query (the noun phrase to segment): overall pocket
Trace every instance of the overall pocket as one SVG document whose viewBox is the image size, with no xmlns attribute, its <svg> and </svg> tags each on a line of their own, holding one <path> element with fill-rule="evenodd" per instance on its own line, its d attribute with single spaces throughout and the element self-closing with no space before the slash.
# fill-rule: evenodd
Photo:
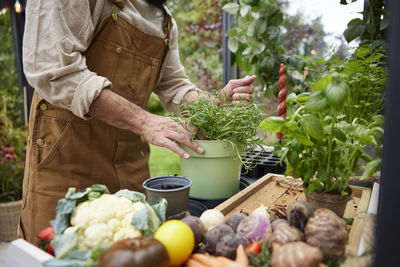
<svg viewBox="0 0 400 267">
<path fill-rule="evenodd" d="M 44 115 L 38 115 L 35 122 L 37 124 L 34 130 L 31 142 L 32 142 L 32 149 L 34 150 L 32 162 L 34 167 L 38 169 L 47 165 L 54 157 L 58 152 L 68 134 L 70 128 L 71 122 L 55 117 L 48 116 Z"/>
</svg>

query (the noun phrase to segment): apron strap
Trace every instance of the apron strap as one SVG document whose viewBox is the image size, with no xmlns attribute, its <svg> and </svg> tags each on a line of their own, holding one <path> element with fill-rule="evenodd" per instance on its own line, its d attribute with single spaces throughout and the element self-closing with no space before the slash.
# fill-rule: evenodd
<svg viewBox="0 0 400 267">
<path fill-rule="evenodd" d="M 165 14 L 164 22 L 163 24 L 163 28 L 165 35 L 165 44 L 168 46 L 170 40 L 170 36 L 173 24 L 171 15 L 167 12 L 166 8 L 163 4 L 163 10 Z"/>
</svg>

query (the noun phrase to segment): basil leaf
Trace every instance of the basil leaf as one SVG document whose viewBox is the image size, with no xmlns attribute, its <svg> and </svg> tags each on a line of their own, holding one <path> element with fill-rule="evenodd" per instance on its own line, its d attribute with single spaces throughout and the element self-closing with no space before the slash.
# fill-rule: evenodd
<svg viewBox="0 0 400 267">
<path fill-rule="evenodd" d="M 319 90 L 325 90 L 327 87 L 332 81 L 332 76 L 330 75 L 325 75 L 320 79 L 312 86 L 312 90 L 313 92 Z"/>
<path fill-rule="evenodd" d="M 312 93 L 307 92 L 306 93 L 302 93 L 297 96 L 296 99 L 299 103 L 301 103 L 306 102 L 311 94 Z"/>
<path fill-rule="evenodd" d="M 296 131 L 291 132 L 291 133 L 295 139 L 296 139 L 302 144 L 308 146 L 313 146 L 314 144 L 308 137 L 301 132 L 301 131 L 298 130 Z"/>
<path fill-rule="evenodd" d="M 260 129 L 266 131 L 274 132 L 278 132 L 281 131 L 283 124 L 284 126 L 285 120 L 285 119 L 276 116 L 272 116 L 265 119 L 260 123 L 259 128 Z"/>
<path fill-rule="evenodd" d="M 329 105 L 324 91 L 318 90 L 320 91 L 316 91 L 310 95 L 305 104 L 307 110 L 311 112 L 320 112 L 328 109 L 329 107 Z"/>
<path fill-rule="evenodd" d="M 349 91 L 348 87 L 344 82 L 340 81 L 338 82 L 334 82 L 328 85 L 326 89 L 326 97 L 328 102 L 334 110 L 338 112 L 343 110 L 344 105 L 349 95 Z"/>
<path fill-rule="evenodd" d="M 301 122 L 303 131 L 312 137 L 317 139 L 321 139 L 323 137 L 324 133 L 321 121 L 315 116 L 311 114 L 308 114 L 304 115 Z"/>
</svg>

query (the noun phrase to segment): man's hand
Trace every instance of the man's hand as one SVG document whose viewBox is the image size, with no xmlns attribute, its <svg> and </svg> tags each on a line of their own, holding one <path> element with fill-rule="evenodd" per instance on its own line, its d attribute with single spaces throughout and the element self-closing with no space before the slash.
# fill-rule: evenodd
<svg viewBox="0 0 400 267">
<path fill-rule="evenodd" d="M 246 78 L 230 80 L 226 86 L 225 86 L 221 92 L 221 93 L 225 93 L 226 97 L 225 101 L 230 101 L 235 104 L 238 104 L 242 101 L 250 101 L 252 98 L 252 94 L 254 93 L 254 89 L 252 85 L 256 79 L 255 75 Z"/>
<path fill-rule="evenodd" d="M 98 98 L 92 104 L 90 108 L 89 115 L 106 123 L 113 126 L 130 131 L 136 134 L 142 135 L 145 140 L 155 145 L 165 147 L 176 153 L 183 158 L 188 159 L 190 155 L 180 148 L 176 141 L 190 148 L 199 153 L 203 153 L 204 149 L 197 144 L 190 141 L 191 132 L 197 129 L 193 126 L 189 127 L 187 131 L 183 126 L 169 118 L 152 114 L 148 112 L 108 89 L 104 89 Z"/>
<path fill-rule="evenodd" d="M 164 147 L 176 153 L 183 158 L 187 159 L 190 158 L 190 155 L 180 147 L 175 141 L 176 141 L 186 146 L 199 153 L 204 153 L 204 148 L 195 143 L 190 141 L 190 137 L 196 128 L 192 126 L 187 130 L 180 124 L 179 124 L 171 119 L 172 118 L 160 116 L 148 113 L 145 124 L 141 133 L 142 136 L 150 143 L 154 145 Z"/>
</svg>

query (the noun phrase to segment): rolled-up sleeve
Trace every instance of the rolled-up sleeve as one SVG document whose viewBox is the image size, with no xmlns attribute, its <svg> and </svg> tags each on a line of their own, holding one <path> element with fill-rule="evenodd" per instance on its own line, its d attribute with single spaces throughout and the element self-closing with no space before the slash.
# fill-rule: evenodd
<svg viewBox="0 0 400 267">
<path fill-rule="evenodd" d="M 178 32 L 175 20 L 171 32 L 171 38 L 169 51 L 166 57 L 165 62 L 163 68 L 162 75 L 160 80 L 154 91 L 159 97 L 165 108 L 170 112 L 176 112 L 183 98 L 186 93 L 192 90 L 196 90 L 200 91 L 188 78 L 185 74 L 183 65 L 182 65 L 179 57 L 178 38 Z"/>
<path fill-rule="evenodd" d="M 99 76 L 87 69 L 84 53 L 88 48 L 94 29 L 90 11 L 89 1 L 75 0 L 59 0 L 55 1 L 35 0 L 27 1 L 25 30 L 23 46 L 23 57 L 24 71 L 28 81 L 36 90 L 39 96 L 56 106 L 70 110 L 76 115 L 85 119 L 91 104 L 98 96 L 104 88 L 111 86 L 110 81 L 104 77 Z"/>
</svg>

